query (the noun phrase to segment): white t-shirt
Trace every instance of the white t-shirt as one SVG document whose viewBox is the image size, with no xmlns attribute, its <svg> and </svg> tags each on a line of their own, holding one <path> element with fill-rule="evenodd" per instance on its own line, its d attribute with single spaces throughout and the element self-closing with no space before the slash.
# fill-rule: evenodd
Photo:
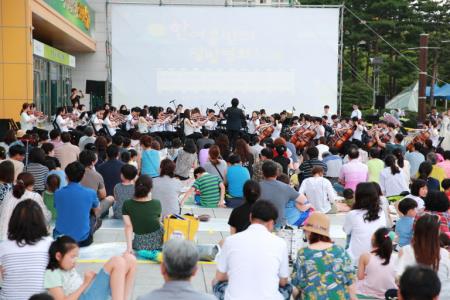
<svg viewBox="0 0 450 300">
<path fill-rule="evenodd" d="M 356 118 L 360 119 L 362 118 L 362 114 L 360 110 L 358 109 L 354 110 L 353 110 L 351 114 L 351 117 L 349 118 L 358 117 Z"/>
<path fill-rule="evenodd" d="M 3 276 L 2 288 L 0 291 L 0 299 L 28 299 L 33 295 L 39 293 L 44 292 L 44 276 L 48 261 L 48 250 L 52 241 L 51 237 L 45 237 L 34 245 L 26 245 L 20 248 L 15 241 L 7 240 L 0 243 L 0 262 L 3 272 Z"/>
<path fill-rule="evenodd" d="M 247 121 L 248 133 L 251 134 L 255 134 L 256 132 L 256 127 L 260 125 L 260 123 L 259 119 L 255 119 L 257 120 L 249 120 Z"/>
<path fill-rule="evenodd" d="M 421 197 L 410 194 L 406 196 L 404 196 L 406 197 L 400 200 L 400 201 L 406 198 L 408 198 L 412 199 L 416 201 L 418 206 L 417 207 L 418 210 L 422 210 L 426 207 L 424 205 L 424 201 Z"/>
<path fill-rule="evenodd" d="M 69 130 L 68 126 L 68 121 L 64 119 L 61 115 L 58 115 L 56 119 L 56 123 L 57 123 L 62 133 L 63 132 L 68 132 Z"/>
<path fill-rule="evenodd" d="M 390 167 L 386 167 L 381 171 L 380 176 L 380 180 L 379 182 L 382 192 L 386 197 L 399 195 L 400 193 L 405 191 L 409 191 L 409 187 L 405 180 L 405 176 L 402 169 L 400 169 L 400 173 L 392 174 Z"/>
<path fill-rule="evenodd" d="M 96 131 L 98 131 L 102 128 L 103 120 L 98 118 L 97 115 L 94 115 L 92 118 L 92 122 L 94 125 Z"/>
<path fill-rule="evenodd" d="M 190 124 L 192 123 L 187 119 L 185 119 L 184 122 L 184 130 L 185 136 L 188 136 L 194 133 L 196 128 Z"/>
<path fill-rule="evenodd" d="M 225 292 L 225 300 L 237 300 L 260 299 L 282 300 L 283 296 L 278 291 L 280 278 L 288 278 L 289 274 L 288 256 L 287 247 L 285 241 L 269 232 L 263 225 L 257 224 L 252 224 L 247 230 L 227 237 L 220 253 L 216 259 L 218 272 L 227 273 L 229 279 L 227 288 Z"/>
<path fill-rule="evenodd" d="M 319 144 L 315 147 L 318 149 L 319 153 L 318 159 L 321 160 L 322 160 L 322 156 L 324 152 L 328 152 L 329 150 L 329 146 L 328 146 L 324 144 Z"/>
<path fill-rule="evenodd" d="M 32 130 L 34 126 L 34 122 L 36 119 L 35 117 L 27 114 L 27 112 L 22 112 L 22 113 L 20 116 L 20 125 L 22 130 L 26 131 L 28 130 Z"/>
<path fill-rule="evenodd" d="M 439 295 L 439 299 L 450 299 L 450 262 L 449 253 L 445 248 L 440 248 L 440 253 L 439 270 L 436 272 L 441 282 L 441 291 Z M 398 257 L 397 272 L 397 276 L 401 276 L 407 267 L 416 265 L 417 263 L 414 252 L 414 250 L 411 245 L 407 245 L 402 248 L 402 255 Z"/>
<path fill-rule="evenodd" d="M 275 126 L 274 125 L 274 130 L 271 136 L 271 137 L 273 140 L 279 137 L 280 137 L 281 132 L 282 128 L 282 124 L 280 123 Z"/>
<path fill-rule="evenodd" d="M 110 117 L 108 117 L 103 120 L 111 136 L 114 136 L 116 133 L 116 128 L 113 127 L 112 125 L 113 125 L 110 119 L 108 118 Z"/>
<path fill-rule="evenodd" d="M 357 140 L 361 141 L 362 139 L 362 135 L 365 128 L 361 125 L 357 125 L 352 137 L 353 140 Z"/>
<path fill-rule="evenodd" d="M 371 248 L 371 238 L 373 234 L 378 228 L 387 226 L 385 215 L 381 208 L 378 214 L 379 218 L 375 220 L 370 222 L 364 220 L 364 216 L 367 212 L 367 210 L 356 209 L 351 211 L 347 213 L 344 224 L 343 229 L 347 235 L 351 235 L 349 247 L 347 251 L 355 265 L 358 263 L 360 255 L 364 253 L 370 252 Z"/>
<path fill-rule="evenodd" d="M 336 196 L 334 190 L 330 181 L 326 178 L 313 176 L 308 178 L 303 181 L 300 187 L 299 192 L 300 194 L 304 194 L 315 210 L 325 213 L 331 210 L 331 203 L 334 203 Z"/>
</svg>

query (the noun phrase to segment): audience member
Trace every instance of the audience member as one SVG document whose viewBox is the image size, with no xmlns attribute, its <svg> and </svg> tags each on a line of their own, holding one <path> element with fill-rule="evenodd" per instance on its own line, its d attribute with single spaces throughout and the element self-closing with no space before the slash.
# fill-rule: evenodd
<svg viewBox="0 0 450 300">
<path fill-rule="evenodd" d="M 8 153 L 9 153 L 9 159 L 7 160 L 11 161 L 14 165 L 14 181 L 16 180 L 18 175 L 23 172 L 24 168 L 24 164 L 23 161 L 25 158 L 25 147 L 17 144 L 16 145 L 10 146 Z"/>
<path fill-rule="evenodd" d="M 251 224 L 247 230 L 232 235 L 226 238 L 220 253 L 216 258 L 217 264 L 217 269 L 213 291 L 218 299 L 289 299 L 293 288 L 288 284 L 289 266 L 286 243 L 282 239 L 271 233 L 278 218 L 277 208 L 272 203 L 259 199 L 251 208 Z M 258 251 L 254 251 L 254 245 L 258 245 Z"/>
<path fill-rule="evenodd" d="M 412 178 L 416 178 L 416 175 L 418 172 L 420 164 L 425 161 L 425 158 L 423 154 L 419 151 L 422 147 L 420 143 L 415 143 L 411 145 L 409 145 L 410 152 L 409 150 L 405 155 L 405 159 L 410 163 L 410 175 Z"/>
<path fill-rule="evenodd" d="M 7 160 L 0 162 L 0 206 L 6 196 L 12 189 L 14 181 L 14 164 L 10 161 Z"/>
<path fill-rule="evenodd" d="M 387 290 L 394 289 L 397 287 L 395 282 L 396 276 L 394 260 L 392 257 L 393 245 L 392 239 L 393 233 L 387 228 L 382 227 L 375 231 L 371 239 L 371 244 L 372 248 L 370 252 L 365 253 L 360 256 L 357 273 L 356 291 L 358 295 L 379 299 L 383 299 Z"/>
<path fill-rule="evenodd" d="M 325 173 L 327 172 L 327 165 L 322 161 L 318 159 L 319 153 L 318 149 L 315 147 L 309 147 L 306 151 L 306 153 L 308 157 L 308 159 L 304 160 L 302 164 L 300 165 L 299 172 L 300 170 L 302 180 L 303 180 L 312 176 L 312 170 L 315 166 L 319 166 L 322 167 Z"/>
<path fill-rule="evenodd" d="M 196 167 L 198 163 L 197 158 L 196 151 L 197 151 L 194 140 L 190 139 L 187 139 L 183 148 L 178 151 L 178 155 L 176 161 L 175 175 L 182 181 L 189 179 L 189 176 L 192 169 Z"/>
<path fill-rule="evenodd" d="M 380 199 L 376 187 L 371 183 L 368 182 L 364 183 L 359 183 L 356 188 L 355 195 L 355 202 L 351 211 L 346 214 L 343 229 L 346 234 L 350 236 L 348 252 L 355 265 L 357 264 L 361 255 L 362 254 L 370 251 L 370 240 L 372 235 L 378 228 L 386 226 L 386 220 L 385 215 L 380 205 Z"/>
<path fill-rule="evenodd" d="M 43 150 L 39 148 L 32 148 L 29 154 L 29 162 L 25 169 L 26 172 L 31 173 L 34 178 L 34 191 L 40 194 L 42 194 L 45 189 L 45 184 L 47 176 L 48 176 L 49 170 L 45 165 L 45 154 Z"/>
<path fill-rule="evenodd" d="M 94 131 L 92 127 L 88 126 L 84 129 L 84 136 L 83 136 L 80 138 L 78 146 L 80 151 L 81 151 L 85 150 L 85 146 L 90 143 L 95 143 L 96 138 L 94 136 Z"/>
<path fill-rule="evenodd" d="M 416 224 L 415 224 L 413 237 L 410 245 L 403 247 L 399 253 L 397 273 L 401 277 L 407 267 L 419 264 L 429 267 L 437 274 L 441 283 L 441 291 L 440 295 L 441 299 L 450 299 L 450 260 L 448 251 L 444 248 L 440 248 L 439 231 L 441 224 L 438 216 L 426 214 L 417 220 Z M 401 289 L 405 287 L 400 286 Z"/>
<path fill-rule="evenodd" d="M 336 195 L 331 183 L 329 180 L 323 177 L 324 171 L 321 167 L 314 167 L 312 170 L 312 177 L 306 178 L 301 184 L 299 191 L 299 193 L 304 195 L 308 201 L 316 211 L 326 213 L 330 212 L 335 202 Z"/>
<path fill-rule="evenodd" d="M 116 184 L 120 183 L 120 179 L 121 169 L 124 163 L 118 160 L 119 154 L 119 148 L 115 145 L 110 145 L 107 149 L 107 157 L 108 157 L 107 161 L 97 167 L 98 174 L 99 172 L 103 178 L 105 186 L 107 196 L 113 196 L 113 191 Z"/>
<path fill-rule="evenodd" d="M 254 203 L 259 199 L 261 192 L 259 184 L 255 181 L 251 180 L 247 180 L 243 186 L 244 202 L 243 204 L 233 209 L 229 217 L 228 224 L 230 227 L 230 233 L 233 234 L 241 232 L 247 229 L 250 225 L 250 215 L 251 209 Z"/>
<path fill-rule="evenodd" d="M 210 174 L 219 176 L 220 180 L 223 182 L 226 176 L 227 170 L 227 164 L 220 156 L 220 148 L 216 145 L 212 145 L 209 149 L 208 155 L 209 154 L 208 160 L 203 166 L 206 172 Z"/>
<path fill-rule="evenodd" d="M 367 162 L 368 172 L 368 177 L 367 181 L 371 182 L 375 182 L 379 183 L 380 181 L 380 175 L 382 172 L 384 168 L 384 163 L 380 158 L 380 150 L 375 147 L 374 147 L 370 149 L 369 154 L 369 161 Z"/>
<path fill-rule="evenodd" d="M 263 148 L 260 152 L 259 156 L 259 160 L 254 164 L 253 163 L 253 168 L 252 179 L 258 182 L 263 181 L 264 177 L 262 169 L 264 162 L 268 160 L 273 161 L 273 152 L 271 149 L 267 148 Z M 283 167 L 278 163 L 276 163 L 277 169 L 277 176 L 283 173 Z"/>
<path fill-rule="evenodd" d="M 368 166 L 358 160 L 359 152 L 357 148 L 351 147 L 348 154 L 350 161 L 342 166 L 341 171 L 339 178 L 340 183 L 344 185 L 344 188 L 349 188 L 355 191 L 357 185 L 362 182 L 366 182 L 368 178 Z"/>
<path fill-rule="evenodd" d="M 135 181 L 135 190 L 133 198 L 124 202 L 122 208 L 122 212 L 124 223 L 125 234 L 127 246 L 127 252 L 130 253 L 140 250 L 157 250 L 161 249 L 164 231 L 160 223 L 161 211 L 161 204 L 159 200 L 153 199 L 150 193 L 153 187 L 152 178 L 147 175 L 142 175 Z"/>
<path fill-rule="evenodd" d="M 198 292 L 192 286 L 191 281 L 198 271 L 197 263 L 199 259 L 199 254 L 195 245 L 193 242 L 180 239 L 171 239 L 164 244 L 163 251 L 163 261 L 161 264 L 161 273 L 165 282 L 162 288 L 154 290 L 147 294 L 138 297 L 138 300 L 177 300 L 181 299 L 186 300 L 214 300 L 215 298 L 211 295 Z"/>
<path fill-rule="evenodd" d="M 242 204 L 243 202 L 243 187 L 246 181 L 250 179 L 250 174 L 247 168 L 242 165 L 241 158 L 238 154 L 232 154 L 229 158 L 229 165 L 225 179 L 225 184 L 227 187 L 227 192 L 226 203 L 227 207 L 234 208 Z M 239 138 L 236 142 L 236 147 L 239 143 Z"/>
<path fill-rule="evenodd" d="M 413 230 L 414 220 L 417 214 L 417 208 L 418 206 L 416 201 L 410 198 L 405 198 L 400 201 L 398 205 L 398 209 L 402 214 L 396 223 L 395 230 L 398 237 L 398 246 L 402 247 L 410 244 L 413 234 Z"/>
<path fill-rule="evenodd" d="M 318 212 L 313 212 L 307 220 L 304 229 L 309 244 L 305 247 L 300 249 L 293 267 L 291 276 L 293 285 L 295 286 L 294 295 L 300 294 L 306 299 L 355 299 L 354 289 L 355 273 L 351 260 L 345 250 L 339 246 L 335 245 L 330 238 L 330 220 L 325 214 Z M 327 274 L 333 274 L 331 277 Z"/>
<path fill-rule="evenodd" d="M 93 241 L 93 234 L 101 224 L 97 220 L 96 216 L 100 215 L 99 201 L 96 192 L 89 188 L 84 187 L 80 184 L 85 172 L 85 168 L 80 162 L 73 162 L 68 165 L 65 170 L 68 181 L 68 185 L 56 191 L 54 197 L 55 208 L 57 212 L 57 216 L 53 236 L 67 235 L 74 239 L 80 247 L 89 246 Z M 90 213 L 93 209 L 93 214 Z"/>
<path fill-rule="evenodd" d="M 26 199 L 18 203 L 15 207 L 9 220 L 7 238 L 0 243 L 0 260 L 2 268 L 1 276 L 2 278 L 2 287 L 0 291 L 0 299 L 28 299 L 34 294 L 39 293 L 44 291 L 44 275 L 46 267 L 48 263 L 48 250 L 52 241 L 48 235 L 47 226 L 44 220 L 44 215 L 40 206 L 37 202 L 30 199 Z"/>
<path fill-rule="evenodd" d="M 159 173 L 160 157 L 158 151 L 151 147 L 152 142 L 152 138 L 147 135 L 143 135 L 140 140 L 140 144 L 142 148 L 141 159 L 139 164 L 141 168 L 141 175 L 147 175 L 153 178 L 158 177 Z"/>
<path fill-rule="evenodd" d="M 391 155 L 387 155 L 385 159 L 386 168 L 384 168 L 380 174 L 380 179 L 379 181 L 382 193 L 387 197 L 399 195 L 403 192 L 410 192 L 402 169 L 399 168 L 396 161 L 395 156 Z"/>
<path fill-rule="evenodd" d="M 272 161 L 265 161 L 262 167 L 264 178 L 260 183 L 261 193 L 261 199 L 266 199 L 274 205 L 277 209 L 277 213 L 276 226 L 279 227 L 286 225 L 287 222 L 285 214 L 285 208 L 287 203 L 291 200 L 295 199 L 302 211 L 306 211 L 309 207 L 309 205 L 305 205 L 306 200 L 304 196 L 295 191 L 295 189 L 288 185 L 284 183 L 277 180 L 278 173 L 278 169 L 276 163 Z"/>
<path fill-rule="evenodd" d="M 421 265 L 417 265 L 415 266 L 411 266 L 406 268 L 401 277 L 399 283 L 398 300 L 437 300 L 441 290 L 441 283 L 435 271 L 425 266 Z"/>
<path fill-rule="evenodd" d="M 40 194 L 33 192 L 35 183 L 34 178 L 31 173 L 24 172 L 18 175 L 16 184 L 13 187 L 12 191 L 7 194 L 5 198 L 2 202 L 0 209 L 0 240 L 6 240 L 8 231 L 8 225 L 15 207 L 21 202 L 28 199 L 38 203 L 44 215 L 46 224 L 49 224 L 52 217 L 50 211 L 46 207 Z"/>
<path fill-rule="evenodd" d="M 134 285 L 134 281 L 136 268 L 136 259 L 133 255 L 126 253 L 121 256 L 114 256 L 106 262 L 98 273 L 91 271 L 85 271 L 83 280 L 76 270 L 75 259 L 79 254 L 79 248 L 76 241 L 69 236 L 61 236 L 51 243 L 49 250 L 49 262 L 45 273 L 44 286 L 51 295 L 58 299 L 110 299 L 114 300 L 125 299 L 130 299 Z"/>
<path fill-rule="evenodd" d="M 162 210 L 162 218 L 169 215 L 174 214 L 180 214 L 179 198 L 183 190 L 183 185 L 179 179 L 175 178 L 175 164 L 172 160 L 168 159 L 161 160 L 160 169 L 160 177 L 155 178 L 153 181 L 154 186 L 152 192 L 152 197 L 159 200 L 161 202 Z"/>
<path fill-rule="evenodd" d="M 72 144 L 71 141 L 71 134 L 68 132 L 63 132 L 61 135 L 61 140 L 63 144 L 59 147 L 55 147 L 55 156 L 59 161 L 63 170 L 66 166 L 71 163 L 77 160 L 80 153 L 80 148 L 77 146 Z"/>
<path fill-rule="evenodd" d="M 52 217 L 52 221 L 54 222 L 56 220 L 57 214 L 54 204 L 54 194 L 60 187 L 60 177 L 55 174 L 52 174 L 47 177 L 46 184 L 46 189 L 43 194 L 42 197 L 45 205 L 50 212 Z"/>
<path fill-rule="evenodd" d="M 122 219 L 122 211 L 123 203 L 127 200 L 132 199 L 134 194 L 135 188 L 134 182 L 137 177 L 138 173 L 137 169 L 133 166 L 128 164 L 124 164 L 121 169 L 121 183 L 118 183 L 114 188 L 114 196 L 113 213 L 113 217 L 117 219 Z"/>
<path fill-rule="evenodd" d="M 187 199 L 195 192 L 199 192 L 199 197 L 198 202 L 196 198 L 196 204 L 200 205 L 204 207 L 225 207 L 225 188 L 224 184 L 220 180 L 218 176 L 207 173 L 202 167 L 199 167 L 194 170 L 194 175 L 195 181 L 191 188 L 187 191 L 180 202 L 180 207 L 182 207 Z"/>
<path fill-rule="evenodd" d="M 327 168 L 327 170 L 325 173 L 325 177 L 330 180 L 332 184 L 338 183 L 338 181 L 343 163 L 341 158 L 339 155 L 339 151 L 336 147 L 332 147 L 329 149 L 329 153 L 325 152 L 322 155 L 323 159 L 322 161 L 326 164 Z"/>
</svg>

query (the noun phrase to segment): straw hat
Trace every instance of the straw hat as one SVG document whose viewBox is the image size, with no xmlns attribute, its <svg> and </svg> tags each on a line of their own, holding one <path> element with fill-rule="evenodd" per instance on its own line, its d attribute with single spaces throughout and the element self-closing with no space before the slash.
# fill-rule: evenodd
<svg viewBox="0 0 450 300">
<path fill-rule="evenodd" d="M 319 212 L 313 212 L 308 218 L 305 222 L 305 226 L 304 224 L 303 229 L 305 231 L 313 232 L 324 236 L 330 237 L 330 221 L 327 215 L 323 213 Z"/>
</svg>

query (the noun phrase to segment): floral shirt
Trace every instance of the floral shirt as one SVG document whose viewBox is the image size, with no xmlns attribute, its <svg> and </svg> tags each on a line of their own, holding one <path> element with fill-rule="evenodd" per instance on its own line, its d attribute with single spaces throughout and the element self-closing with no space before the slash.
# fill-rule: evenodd
<svg viewBox="0 0 450 300">
<path fill-rule="evenodd" d="M 0 183 L 0 204 L 3 201 L 9 191 L 10 192 L 12 189 L 12 184 L 8 183 Z"/>
<path fill-rule="evenodd" d="M 350 299 L 350 296 L 348 287 L 352 284 L 355 279 L 355 271 L 353 266 L 351 260 L 345 250 L 341 247 L 334 245 L 326 250 L 314 250 L 306 247 L 299 250 L 296 262 L 294 263 L 292 275 L 292 284 L 302 291 L 303 299 L 308 300 L 333 300 Z"/>
</svg>

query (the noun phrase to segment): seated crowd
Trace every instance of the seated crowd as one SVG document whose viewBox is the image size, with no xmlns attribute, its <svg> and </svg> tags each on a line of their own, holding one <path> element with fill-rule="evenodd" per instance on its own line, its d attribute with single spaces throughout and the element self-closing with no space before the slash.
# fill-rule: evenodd
<svg viewBox="0 0 450 300">
<path fill-rule="evenodd" d="M 136 269 L 135 253 L 140 250 L 163 250 L 161 273 L 166 283 L 162 288 L 143 295 L 139 299 L 343 299 L 398 297 L 404 299 L 450 299 L 450 262 L 448 249 L 450 236 L 450 151 L 432 148 L 423 155 L 421 145 L 417 143 L 406 155 L 398 137 L 393 150 L 387 144 L 382 151 L 374 148 L 367 152 L 355 144 L 350 144 L 342 156 L 337 149 L 310 145 L 300 154 L 290 150 L 293 144 L 281 137 L 265 140 L 238 138 L 231 150 L 227 135 L 220 135 L 213 139 L 206 133 L 195 141 L 174 139 L 168 148 L 157 135 L 133 133 L 130 138 L 119 135 L 94 137 L 91 127 L 87 127 L 76 145 L 68 132 L 51 131 L 48 139 L 42 138 L 28 149 L 17 139 L 8 145 L 8 151 L 0 147 L 0 260 L 2 279 L 0 299 L 46 299 L 44 295 L 32 295 L 44 292 L 56 299 L 131 299 Z M 161 223 L 164 217 L 180 213 L 184 205 L 196 205 L 209 208 L 232 208 L 228 223 L 231 235 L 220 243 L 221 249 L 216 259 L 217 270 L 212 289 L 215 296 L 202 294 L 194 290 L 188 281 L 196 274 L 199 254 L 191 241 L 171 240 L 163 244 L 164 229 Z M 91 245 L 105 216 L 123 220 L 126 251 L 122 256 L 112 257 L 97 274 L 88 270 L 83 277 L 77 273 L 75 264 L 80 248 Z M 271 233 L 285 230 L 286 226 L 303 229 L 307 244 L 297 252 L 290 268 L 288 248 L 283 239 Z M 337 212 L 346 212 L 343 230 L 347 236 L 347 245 L 343 248 L 332 241 L 330 215 Z"/>
</svg>

